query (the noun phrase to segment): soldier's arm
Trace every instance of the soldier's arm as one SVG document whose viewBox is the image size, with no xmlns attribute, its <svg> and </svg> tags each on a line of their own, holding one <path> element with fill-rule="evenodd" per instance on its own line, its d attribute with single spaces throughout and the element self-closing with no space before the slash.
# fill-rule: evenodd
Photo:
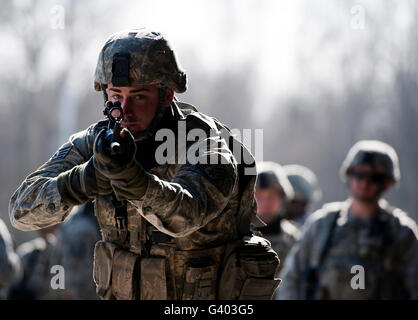
<svg viewBox="0 0 418 320">
<path fill-rule="evenodd" d="M 404 284 L 410 296 L 410 299 L 417 300 L 418 298 L 418 229 L 416 223 L 406 215 L 400 219 L 403 225 L 400 231 L 398 242 L 397 246 L 401 252 L 401 257 L 398 262 L 398 266 L 403 270 L 403 278 Z"/>
<path fill-rule="evenodd" d="M 236 161 L 231 151 L 227 146 L 225 141 L 216 136 L 205 139 L 201 143 L 208 146 L 206 150 L 199 153 L 197 159 L 199 163 L 195 164 L 188 163 L 181 166 L 174 177 L 170 182 L 160 179 L 154 175 L 150 174 L 147 190 L 142 200 L 140 214 L 159 230 L 174 237 L 183 237 L 197 230 L 219 215 L 228 203 L 237 184 L 237 168 Z M 205 158 L 207 164 L 202 164 Z M 216 161 L 219 164 L 210 164 Z"/>
<path fill-rule="evenodd" d="M 12 196 L 9 205 L 9 214 L 12 225 L 18 229 L 26 231 L 39 229 L 59 223 L 65 220 L 71 210 L 72 206 L 63 203 L 62 199 L 58 191 L 57 178 L 59 174 L 87 161 L 92 156 L 93 131 L 96 127 L 93 125 L 87 129 L 71 136 L 68 142 L 61 146 L 57 152 L 44 164 L 26 178 Z"/>
<path fill-rule="evenodd" d="M 11 237 L 4 222 L 0 219 L 0 289 L 9 287 L 13 281 L 15 281 L 22 276 L 22 271 L 20 259 L 13 249 L 13 245 Z"/>
</svg>

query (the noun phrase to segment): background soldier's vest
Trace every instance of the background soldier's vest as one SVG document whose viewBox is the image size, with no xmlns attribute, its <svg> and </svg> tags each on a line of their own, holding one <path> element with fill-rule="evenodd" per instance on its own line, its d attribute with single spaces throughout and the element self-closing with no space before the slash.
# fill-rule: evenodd
<svg viewBox="0 0 418 320">
<path fill-rule="evenodd" d="M 391 231 L 389 227 L 389 215 L 396 209 L 386 205 L 377 215 L 363 225 L 357 221 L 338 221 L 347 217 L 346 212 L 342 213 L 338 211 L 329 213 L 330 224 L 334 223 L 338 224 L 330 236 L 329 247 L 321 264 L 318 268 L 317 290 L 313 298 L 318 299 L 406 299 L 408 295 L 400 278 L 393 268 L 394 259 L 392 247 L 393 241 Z M 365 272 L 352 270 L 352 266 L 361 266 Z M 355 286 L 361 284 L 364 275 L 364 290 Z M 335 215 L 340 215 L 336 221 Z M 359 277 L 353 280 L 355 276 Z"/>
</svg>

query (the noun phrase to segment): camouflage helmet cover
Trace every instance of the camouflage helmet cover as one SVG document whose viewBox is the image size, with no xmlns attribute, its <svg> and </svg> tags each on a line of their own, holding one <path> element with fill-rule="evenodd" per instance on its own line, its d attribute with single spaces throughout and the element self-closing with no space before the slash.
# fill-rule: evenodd
<svg viewBox="0 0 418 320">
<path fill-rule="evenodd" d="M 257 164 L 258 169 L 258 173 L 256 185 L 256 189 L 273 188 L 277 189 L 283 193 L 286 199 L 289 200 L 293 199 L 294 195 L 294 191 L 291 184 L 288 179 L 286 174 L 283 169 L 282 166 L 277 163 L 270 161 L 266 161 Z"/>
<path fill-rule="evenodd" d="M 102 86 L 111 83 L 116 86 L 131 86 L 149 84 L 168 87 L 178 93 L 182 93 L 186 91 L 186 76 L 185 72 L 181 70 L 174 53 L 167 40 L 159 33 L 140 28 L 127 30 L 116 33 L 110 36 L 100 52 L 94 78 L 94 87 L 96 91 L 102 91 Z"/>
<path fill-rule="evenodd" d="M 311 202 L 312 201 L 318 201 L 322 198 L 322 193 L 320 187 L 319 187 L 317 178 L 313 171 L 306 167 L 299 165 L 294 164 L 290 165 L 283 166 L 283 170 L 284 170 L 293 188 L 295 194 L 294 198 Z"/>
<path fill-rule="evenodd" d="M 400 172 L 398 156 L 395 150 L 389 144 L 376 140 L 363 140 L 356 143 L 349 151 L 340 169 L 340 175 L 343 181 L 346 180 L 348 172 L 352 167 L 360 165 L 367 165 L 376 170 L 381 172 L 397 183 L 400 179 Z"/>
</svg>

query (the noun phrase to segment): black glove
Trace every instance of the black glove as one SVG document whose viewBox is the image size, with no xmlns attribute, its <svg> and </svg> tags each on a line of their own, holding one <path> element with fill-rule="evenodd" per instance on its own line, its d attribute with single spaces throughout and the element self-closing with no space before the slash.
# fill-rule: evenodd
<svg viewBox="0 0 418 320">
<path fill-rule="evenodd" d="M 135 160 L 136 148 L 134 139 L 131 133 L 126 129 L 122 129 L 121 133 L 116 138 L 114 135 L 112 130 L 108 130 L 102 129 L 97 135 L 95 139 L 93 148 L 94 156 L 94 165 L 101 173 L 110 178 L 120 173 Z M 111 142 L 116 142 L 120 144 L 120 152 L 113 155 L 110 148 Z"/>
<path fill-rule="evenodd" d="M 137 149 L 133 136 L 128 129 L 123 128 L 119 136 L 114 138 L 112 130 L 102 130 L 97 136 L 94 143 L 93 150 L 94 155 L 93 159 L 95 168 L 104 176 L 111 180 L 111 184 L 114 192 L 118 200 L 139 199 L 144 195 L 148 184 L 148 177 L 141 165 L 136 161 L 135 157 Z M 118 142 L 121 147 L 121 152 L 113 155 L 109 147 L 112 141 Z"/>
<path fill-rule="evenodd" d="M 79 205 L 98 195 L 112 194 L 112 190 L 110 180 L 94 168 L 93 157 L 88 161 L 81 165 L 76 166 L 69 170 L 60 174 L 57 181 L 59 193 L 64 203 L 71 205 Z"/>
</svg>

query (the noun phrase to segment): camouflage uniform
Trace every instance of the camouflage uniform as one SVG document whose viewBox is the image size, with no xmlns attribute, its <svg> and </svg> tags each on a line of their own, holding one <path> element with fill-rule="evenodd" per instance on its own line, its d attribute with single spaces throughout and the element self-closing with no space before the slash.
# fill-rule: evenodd
<svg viewBox="0 0 418 320">
<path fill-rule="evenodd" d="M 270 241 L 272 248 L 277 252 L 281 262 L 281 267 L 282 267 L 290 251 L 293 246 L 298 240 L 300 236 L 300 232 L 294 224 L 287 220 L 278 218 L 272 223 L 265 227 L 258 228 L 263 236 Z M 279 267 L 278 271 L 282 270 Z"/>
<path fill-rule="evenodd" d="M 96 195 L 94 201 L 95 213 L 101 229 L 103 241 L 99 241 L 95 246 L 94 276 L 98 294 L 105 299 L 214 299 L 222 289 L 217 287 L 217 275 L 228 243 L 234 243 L 244 235 L 250 233 L 250 222 L 255 220 L 256 204 L 254 197 L 255 175 L 244 175 L 244 167 L 255 167 L 254 159 L 244 146 L 230 136 L 222 137 L 221 132 L 228 134 L 228 129 L 218 121 L 197 111 L 193 106 L 174 101 L 170 108 L 161 108 L 161 102 L 152 121 L 145 131 L 134 135 L 137 147 L 136 162 L 144 168 L 147 181 L 145 195 L 116 203 L 114 195 Z M 107 99 L 105 88 L 108 83 L 118 86 L 145 84 L 165 85 L 177 92 L 184 92 L 186 88 L 185 74 L 177 66 L 174 54 L 160 33 L 131 30 L 111 37 L 102 50 L 95 75 L 95 90 L 102 90 Z M 74 135 L 58 150 L 56 154 L 36 171 L 28 176 L 11 198 L 9 210 L 11 220 L 14 226 L 22 230 L 33 230 L 65 221 L 71 209 L 71 205 L 64 203 L 58 189 L 58 175 L 88 161 L 93 155 L 93 143 L 98 131 L 108 123 L 100 122 Z M 200 129 L 211 134 L 195 143 L 186 143 L 183 137 L 175 136 L 176 153 L 171 160 L 164 164 L 158 164 L 155 159 L 155 151 L 162 142 L 155 141 L 154 136 L 158 129 L 169 129 L 176 133 L 178 126 L 184 126 L 188 132 L 193 129 Z M 206 148 L 198 148 L 198 164 L 193 164 L 184 160 L 183 148 L 187 151 L 197 144 Z M 241 149 L 240 153 L 247 161 L 252 158 L 251 164 L 247 165 L 232 154 L 232 145 Z M 112 184 L 113 191 L 120 186 Z M 277 285 L 277 280 L 272 280 L 272 285 Z M 235 299 L 239 296 L 224 296 Z M 275 256 L 272 266 L 276 267 Z M 214 159 L 219 164 L 211 164 Z"/>
<path fill-rule="evenodd" d="M 4 298 L 6 294 L 8 288 L 14 280 L 15 281 L 21 277 L 21 264 L 20 260 L 18 256 L 14 251 L 12 239 L 8 230 L 4 223 L 0 218 L 0 299 Z"/>
<path fill-rule="evenodd" d="M 141 254 L 144 249 L 149 252 L 155 250 L 157 255 L 167 255 L 171 249 L 184 251 L 218 247 L 238 238 L 238 229 L 236 215 L 239 208 L 251 210 L 256 205 L 251 192 L 246 194 L 247 198 L 240 197 L 240 185 L 237 178 L 244 180 L 245 176 L 238 176 L 236 161 L 225 141 L 213 136 L 210 143 L 213 148 L 208 153 L 221 156 L 228 164 L 212 165 L 171 164 L 159 165 L 152 163 L 147 168 L 150 178 L 146 194 L 142 199 L 128 201 L 126 205 L 129 228 L 129 236 L 125 235 L 126 240 L 121 240 L 118 233 L 112 196 L 98 196 L 95 201 L 95 212 L 102 230 L 104 240 L 115 242 L 134 253 Z M 51 159 L 28 177 L 10 199 L 11 219 L 14 226 L 22 230 L 34 230 L 64 221 L 72 208 L 63 203 L 57 189 L 57 179 L 58 174 L 86 161 L 92 156 L 93 132 L 97 126 L 93 125 L 86 130 L 72 136 L 69 142 L 63 145 Z M 176 118 L 186 120 L 195 125 L 217 128 L 214 120 L 189 109 L 179 109 L 176 102 L 172 108 Z M 145 245 L 150 242 L 152 236 L 159 238 L 158 231 L 170 236 L 164 239 L 164 246 L 158 245 L 145 249 Z M 180 278 L 183 274 L 182 269 L 175 273 Z M 250 177 L 250 183 L 255 184 L 255 177 Z M 143 165 L 152 159 L 143 159 Z M 150 152 L 152 158 L 155 152 Z M 220 147 L 216 147 L 219 141 Z"/>
<path fill-rule="evenodd" d="M 41 300 L 54 300 L 60 298 L 61 294 L 60 290 L 53 290 L 51 287 L 51 280 L 53 276 L 51 273 L 51 260 L 52 252 L 56 242 L 56 238 L 55 235 L 49 233 L 22 244 L 17 248 L 17 252 L 21 259 L 23 267 L 23 276 L 19 281 L 14 283 L 9 292 L 8 299 Z"/>
<path fill-rule="evenodd" d="M 273 249 L 277 252 L 281 262 L 281 266 L 282 266 L 290 250 L 299 238 L 299 231 L 293 224 L 286 219 L 283 218 L 282 212 L 280 212 L 276 219 L 266 226 L 257 229 L 271 244 Z M 294 191 L 285 173 L 279 164 L 272 162 L 264 162 L 259 165 L 258 181 L 257 179 L 256 188 L 278 188 L 282 193 L 284 198 L 284 202 L 288 201 L 294 197 Z"/>
<path fill-rule="evenodd" d="M 101 238 L 99 227 L 95 218 L 93 205 L 90 200 L 86 205 L 79 207 L 62 226 L 59 231 L 52 258 L 53 264 L 63 266 L 65 271 L 65 296 L 68 299 L 83 300 L 93 300 L 98 299 L 95 284 L 92 277 L 93 273 L 93 260 L 94 246 Z"/>
<path fill-rule="evenodd" d="M 300 242 L 292 251 L 282 271 L 283 281 L 279 299 L 418 299 L 418 231 L 416 223 L 401 210 L 390 206 L 385 200 L 371 199 L 362 200 L 377 205 L 378 210 L 369 217 L 355 217 L 350 211 L 352 199 L 346 201 L 328 204 L 308 218 Z M 351 148 L 340 170 L 343 182 L 361 166 L 369 167 L 374 173 L 374 179 L 371 175 L 367 178 L 379 184 L 382 192 L 389 186 L 388 182 L 395 183 L 401 178 L 397 154 L 391 146 L 380 141 L 363 140 L 357 143 Z M 366 179 L 366 174 L 358 171 L 357 175 Z M 376 193 L 376 197 L 380 197 L 382 193 Z"/>
<path fill-rule="evenodd" d="M 392 208 L 385 202 L 381 200 L 381 210 L 374 218 L 365 220 L 352 217 L 348 209 L 350 201 L 329 204 L 311 215 L 308 219 L 300 241 L 290 254 L 281 273 L 282 282 L 279 292 L 279 299 L 306 299 L 306 294 L 309 268 L 317 265 L 331 225 L 338 212 L 339 215 L 331 241 L 331 246 L 318 272 L 318 289 L 314 298 L 319 299 L 418 299 L 418 232 L 416 223 L 400 210 Z M 351 281 L 354 275 L 350 269 L 355 265 L 365 266 L 365 289 L 352 290 Z"/>
</svg>

